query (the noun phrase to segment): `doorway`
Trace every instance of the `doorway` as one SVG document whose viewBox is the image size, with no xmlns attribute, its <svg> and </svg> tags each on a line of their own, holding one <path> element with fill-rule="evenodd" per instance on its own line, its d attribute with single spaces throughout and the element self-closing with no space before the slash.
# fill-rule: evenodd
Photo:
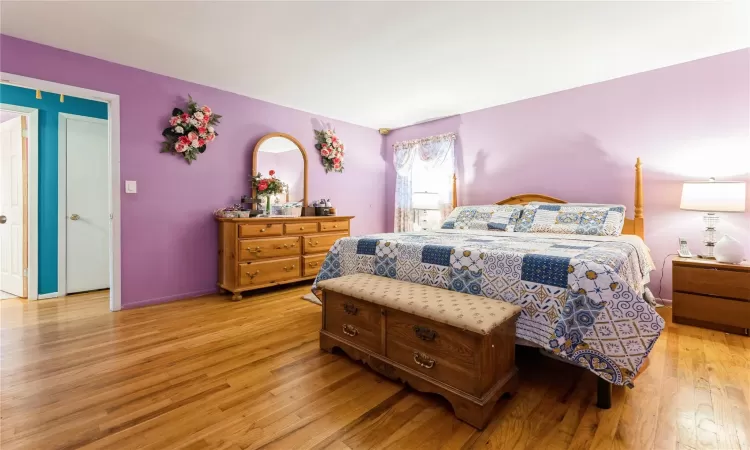
<svg viewBox="0 0 750 450">
<path fill-rule="evenodd" d="M 27 297 L 28 239 L 27 219 L 28 211 L 27 177 L 28 133 L 28 120 L 25 115 L 12 111 L 0 109 L 0 297 L 4 299 L 14 297 Z"/>
<path fill-rule="evenodd" d="M 98 174 L 106 179 L 106 186 L 102 187 L 98 184 L 97 191 L 105 193 L 106 205 L 106 223 L 104 227 L 107 241 L 105 262 L 98 265 L 106 270 L 109 289 L 109 308 L 113 311 L 120 311 L 122 302 L 121 297 L 120 183 L 119 133 L 120 115 L 119 99 L 118 95 L 8 73 L 0 72 L 0 84 L 37 91 L 35 99 L 26 97 L 24 102 L 17 103 L 30 106 L 38 104 L 35 100 L 58 99 L 61 105 L 66 97 L 71 100 L 75 97 L 89 101 L 101 102 L 105 105 L 106 115 L 106 167 L 97 169 Z M 36 209 L 39 205 L 37 197 L 31 198 L 32 192 L 39 184 L 38 162 L 31 157 L 32 153 L 37 155 L 38 146 L 36 142 L 32 152 L 30 144 L 29 189 L 29 275 L 28 280 L 29 300 L 58 297 L 57 283 L 51 284 L 46 276 L 51 272 L 58 276 L 57 263 L 60 257 L 40 261 L 36 238 L 39 239 L 39 220 Z M 44 295 L 38 295 L 42 280 L 32 279 L 40 268 L 42 262 L 46 272 Z M 45 242 L 49 243 L 50 236 L 56 240 L 59 236 L 59 231 L 50 235 L 45 233 Z M 47 118 L 45 123 L 54 122 L 57 126 L 58 118 L 56 114 Z M 53 214 L 53 222 L 57 228 L 61 214 Z M 38 131 L 32 123 L 31 134 L 39 136 Z M 3 101 L 13 100 L 10 95 L 3 95 Z M 59 145 L 46 146 L 59 152 Z M 59 167 L 55 167 L 55 179 L 59 174 Z M 55 250 L 59 250 L 59 240 L 57 245 L 53 244 Z M 59 130 L 55 131 L 55 140 L 57 140 Z M 49 222 L 44 222 L 45 226 L 49 229 Z M 59 191 L 58 200 L 54 205 L 59 206 Z M 49 210 L 45 208 L 45 214 L 49 215 Z M 38 124 L 37 115 L 33 121 Z M 57 179 L 53 185 L 58 188 Z M 49 172 L 45 172 L 45 176 L 50 176 Z M 79 102 L 70 102 L 74 105 Z M 4 108 L 6 104 L 0 104 Z"/>
<path fill-rule="evenodd" d="M 107 187 L 108 183 L 108 120 L 60 112 L 59 116 L 58 191 L 58 210 L 59 218 L 58 233 L 58 296 L 109 288 L 109 242 L 108 238 L 109 220 Z"/>
</svg>

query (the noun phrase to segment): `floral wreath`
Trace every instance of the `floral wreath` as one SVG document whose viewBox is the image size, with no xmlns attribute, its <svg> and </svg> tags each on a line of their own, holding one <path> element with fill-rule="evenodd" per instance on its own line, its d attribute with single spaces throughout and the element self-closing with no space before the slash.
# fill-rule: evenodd
<svg viewBox="0 0 750 450">
<path fill-rule="evenodd" d="M 340 140 L 332 129 L 325 130 L 314 130 L 315 136 L 317 142 L 315 148 L 320 151 L 322 163 L 327 173 L 331 171 L 343 173 L 344 151 L 344 145 Z"/>
<path fill-rule="evenodd" d="M 161 152 L 181 155 L 190 165 L 196 159 L 199 153 L 205 153 L 207 142 L 212 142 L 218 135 L 213 126 L 218 124 L 222 116 L 216 114 L 207 106 L 200 106 L 188 95 L 187 113 L 178 108 L 174 108 L 169 123 L 170 127 L 163 129 L 162 136 L 166 139 L 162 144 Z"/>
</svg>

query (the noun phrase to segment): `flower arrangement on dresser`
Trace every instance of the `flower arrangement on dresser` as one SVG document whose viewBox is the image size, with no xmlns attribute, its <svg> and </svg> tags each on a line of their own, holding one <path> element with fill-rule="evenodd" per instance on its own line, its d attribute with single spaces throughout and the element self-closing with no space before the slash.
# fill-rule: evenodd
<svg viewBox="0 0 750 450">
<path fill-rule="evenodd" d="M 315 136 L 317 142 L 315 148 L 320 151 L 322 163 L 327 173 L 331 171 L 343 173 L 344 151 L 344 145 L 332 129 L 314 130 Z"/>
<path fill-rule="evenodd" d="M 275 177 L 275 170 L 270 170 L 267 177 L 263 177 L 260 172 L 250 177 L 251 179 L 252 186 L 255 190 L 258 196 L 266 196 L 266 212 L 270 212 L 270 200 L 271 196 L 283 193 L 285 189 L 284 183 L 279 179 Z"/>
<path fill-rule="evenodd" d="M 218 135 L 214 127 L 219 123 L 222 116 L 216 114 L 207 106 L 200 106 L 188 95 L 187 113 L 178 108 L 174 108 L 169 123 L 169 127 L 163 130 L 162 135 L 165 139 L 162 145 L 161 152 L 181 155 L 190 165 L 197 158 L 198 154 L 205 152 L 208 143 L 213 141 Z"/>
</svg>

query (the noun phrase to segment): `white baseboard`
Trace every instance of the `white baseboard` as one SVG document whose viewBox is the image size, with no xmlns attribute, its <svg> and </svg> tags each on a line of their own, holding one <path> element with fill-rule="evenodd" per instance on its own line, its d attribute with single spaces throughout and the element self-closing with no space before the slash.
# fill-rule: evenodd
<svg viewBox="0 0 750 450">
<path fill-rule="evenodd" d="M 54 292 L 52 293 L 42 294 L 38 295 L 38 300 L 54 298 L 60 297 L 59 296 L 58 292 Z"/>
<path fill-rule="evenodd" d="M 657 304 L 660 304 L 666 307 L 671 307 L 672 305 L 672 300 L 670 299 L 659 299 L 657 298 L 656 300 Z"/>
</svg>

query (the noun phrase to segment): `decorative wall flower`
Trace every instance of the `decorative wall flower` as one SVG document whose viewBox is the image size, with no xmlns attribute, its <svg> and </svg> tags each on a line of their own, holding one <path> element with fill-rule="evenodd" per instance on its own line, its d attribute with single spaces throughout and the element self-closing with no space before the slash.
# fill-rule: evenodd
<svg viewBox="0 0 750 450">
<path fill-rule="evenodd" d="M 344 151 L 344 145 L 332 129 L 326 129 L 324 130 L 314 130 L 315 136 L 317 142 L 315 148 L 320 151 L 321 156 L 321 160 L 327 173 L 331 171 L 343 173 Z"/>
<path fill-rule="evenodd" d="M 166 139 L 162 144 L 161 152 L 181 155 L 189 164 L 196 160 L 199 153 L 203 153 L 206 149 L 206 144 L 213 141 L 218 135 L 213 126 L 219 123 L 221 116 L 213 113 L 208 106 L 199 107 L 189 95 L 188 100 L 188 113 L 184 112 L 178 108 L 173 109 L 172 116 L 169 120 L 169 127 L 164 129 L 162 136 Z"/>
</svg>

